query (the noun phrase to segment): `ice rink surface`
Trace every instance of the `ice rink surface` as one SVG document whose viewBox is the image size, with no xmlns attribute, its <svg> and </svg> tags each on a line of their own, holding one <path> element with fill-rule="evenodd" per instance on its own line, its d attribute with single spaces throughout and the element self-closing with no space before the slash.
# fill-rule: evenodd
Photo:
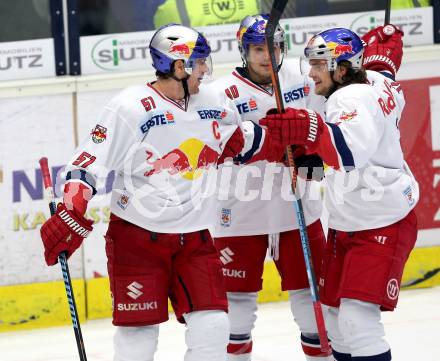
<svg viewBox="0 0 440 361">
<path fill-rule="evenodd" d="M 393 360 L 402 361 L 440 361 L 440 287 L 429 289 L 402 291 L 397 311 L 383 314 L 387 338 L 392 348 Z M 260 305 L 255 329 L 253 333 L 254 343 L 253 361 L 283 361 L 304 360 L 299 341 L 299 332 L 294 322 L 287 302 Z M 70 361 L 79 360 L 72 327 L 57 327 L 46 329 L 5 333 L 0 333 L 0 361 Z M 115 330 L 109 319 L 86 322 L 82 325 L 82 329 L 88 361 L 112 361 L 112 337 Z M 184 336 L 185 327 L 177 322 L 172 315 L 170 321 L 161 325 L 158 350 L 154 361 L 175 361 L 182 360 L 185 351 Z"/>
</svg>

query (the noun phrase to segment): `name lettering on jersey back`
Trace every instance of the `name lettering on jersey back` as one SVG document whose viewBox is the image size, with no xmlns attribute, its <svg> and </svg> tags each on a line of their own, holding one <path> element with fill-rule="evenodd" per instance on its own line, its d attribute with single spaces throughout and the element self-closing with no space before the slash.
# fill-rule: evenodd
<svg viewBox="0 0 440 361">
<path fill-rule="evenodd" d="M 391 83 L 386 80 L 384 82 L 386 89 L 383 90 L 384 97 L 379 97 L 378 102 L 384 115 L 384 116 L 388 116 L 395 108 L 396 106 L 396 102 L 392 91 L 393 87 L 395 91 L 400 92 L 401 90 L 400 84 L 396 82 Z"/>
<path fill-rule="evenodd" d="M 226 111 L 222 109 L 201 109 L 196 111 L 199 115 L 201 120 L 207 120 L 211 119 L 220 120 L 226 117 Z"/>
<path fill-rule="evenodd" d="M 308 92 L 308 88 L 304 87 L 297 87 L 299 88 L 294 88 L 283 93 L 285 103 L 287 103 L 301 99 L 308 95 L 309 91 Z"/>
<path fill-rule="evenodd" d="M 174 118 L 174 114 L 169 111 L 164 111 L 166 112 L 154 113 L 150 114 L 150 115 L 147 121 L 143 123 L 140 127 L 142 133 L 144 134 L 148 132 L 150 128 L 159 126 L 170 125 L 175 123 Z"/>
<path fill-rule="evenodd" d="M 237 109 L 241 115 L 242 114 L 247 113 L 258 110 L 258 106 L 256 101 L 255 99 L 251 97 L 252 98 L 247 98 L 244 102 L 242 98 L 240 103 L 236 101 L 236 105 Z"/>
</svg>

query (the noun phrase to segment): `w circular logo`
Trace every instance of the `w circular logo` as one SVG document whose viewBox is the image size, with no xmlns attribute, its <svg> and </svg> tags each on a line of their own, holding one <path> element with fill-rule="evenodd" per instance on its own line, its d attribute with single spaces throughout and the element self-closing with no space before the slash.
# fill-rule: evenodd
<svg viewBox="0 0 440 361">
<path fill-rule="evenodd" d="M 387 294 L 388 298 L 392 300 L 396 300 L 399 294 L 399 284 L 397 280 L 393 278 L 394 279 L 390 279 L 387 285 Z"/>
<path fill-rule="evenodd" d="M 211 7 L 214 14 L 219 18 L 225 20 L 232 17 L 236 11 L 237 5 L 235 0 L 212 0 L 211 3 Z"/>
</svg>

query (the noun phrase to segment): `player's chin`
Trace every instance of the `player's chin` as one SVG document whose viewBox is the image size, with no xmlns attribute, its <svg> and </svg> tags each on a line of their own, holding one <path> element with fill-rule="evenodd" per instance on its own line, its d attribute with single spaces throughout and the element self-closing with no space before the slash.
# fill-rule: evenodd
<svg viewBox="0 0 440 361">
<path fill-rule="evenodd" d="M 327 94 L 327 88 L 320 82 L 315 82 L 315 94 L 319 95 L 324 96 Z"/>
<path fill-rule="evenodd" d="M 271 66 L 270 64 L 268 65 L 260 65 L 259 70 L 260 75 L 263 76 L 270 76 L 271 74 Z"/>
<path fill-rule="evenodd" d="M 201 79 L 194 79 L 189 86 L 190 95 L 191 94 L 197 94 L 199 92 L 201 83 Z"/>
<path fill-rule="evenodd" d="M 269 69 L 265 68 L 260 68 L 258 69 L 259 71 L 255 73 L 257 74 L 259 79 L 257 80 L 261 83 L 266 83 L 271 82 L 271 72 L 269 67 Z"/>
<path fill-rule="evenodd" d="M 200 83 L 196 84 L 195 84 L 191 86 L 189 90 L 190 94 L 195 94 L 199 93 L 200 89 Z"/>
</svg>

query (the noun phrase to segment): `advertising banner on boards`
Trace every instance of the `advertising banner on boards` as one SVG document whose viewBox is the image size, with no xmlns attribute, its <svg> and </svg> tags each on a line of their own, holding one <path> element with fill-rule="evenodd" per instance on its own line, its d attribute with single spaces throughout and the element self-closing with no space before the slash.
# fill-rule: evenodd
<svg viewBox="0 0 440 361">
<path fill-rule="evenodd" d="M 101 35 L 97 36 L 85 36 L 80 38 L 82 74 L 93 74 L 139 70 L 152 70 L 148 45 L 155 31 L 139 32 Z M 337 27 L 346 27 L 361 35 L 384 23 L 384 11 L 375 11 L 373 12 L 342 14 L 334 15 L 285 19 L 281 20 L 281 26 L 285 29 L 288 49 L 288 56 L 301 56 L 308 40 L 315 34 L 325 29 Z M 433 16 L 431 7 L 413 9 L 393 10 L 391 16 L 391 22 L 401 28 L 405 32 L 404 41 L 405 46 L 433 44 Z M 236 33 L 238 29 L 238 24 L 230 24 L 197 28 L 209 39 L 212 50 L 213 65 L 232 62 L 240 66 L 241 62 L 236 40 Z"/>
<path fill-rule="evenodd" d="M 43 39 L 12 42 L 4 42 L 0 43 L 0 81 L 36 78 L 52 77 L 56 75 L 55 68 L 54 41 L 51 37 L 50 39 Z"/>
</svg>

